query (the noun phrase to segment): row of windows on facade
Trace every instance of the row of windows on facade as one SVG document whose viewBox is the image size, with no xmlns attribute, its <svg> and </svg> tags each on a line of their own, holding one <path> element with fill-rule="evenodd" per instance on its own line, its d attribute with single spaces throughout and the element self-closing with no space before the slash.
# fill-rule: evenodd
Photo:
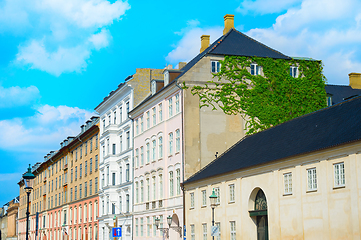
<svg viewBox="0 0 361 240">
<path fill-rule="evenodd" d="M 94 137 L 91 137 L 90 139 L 86 141 L 78 147 L 75 150 L 75 161 L 79 160 L 78 159 L 78 151 L 80 160 L 83 156 L 83 148 L 85 157 L 88 153 L 88 145 L 89 147 L 89 153 L 92 153 L 93 149 L 93 139 Z M 95 150 L 98 148 L 98 135 L 95 135 Z"/>
<path fill-rule="evenodd" d="M 88 161 L 85 161 L 84 164 L 84 176 L 87 176 L 89 170 L 89 174 L 92 174 L 93 170 L 93 160 L 91 157 L 89 160 L 89 169 L 88 168 Z M 77 181 L 78 177 L 78 166 L 75 166 L 75 168 L 71 168 L 70 173 L 70 181 L 73 182 L 73 175 L 74 177 L 74 181 Z M 82 162 L 79 166 L 79 178 L 81 179 L 83 175 L 83 166 Z M 95 156 L 94 171 L 96 171 L 98 170 L 98 155 Z M 74 176 L 73 174 L 74 172 Z"/>
<path fill-rule="evenodd" d="M 105 175 L 102 171 L 102 183 L 101 187 L 103 188 L 107 186 L 112 185 L 114 186 L 117 185 L 117 176 L 116 178 L 117 173 L 116 172 L 112 172 L 110 176 L 110 171 L 109 166 L 107 166 L 106 171 L 106 177 L 105 179 Z M 129 182 L 130 180 L 130 165 L 131 164 L 127 163 L 125 169 L 125 182 Z M 119 184 L 120 184 L 124 183 L 123 174 L 123 169 L 120 165 L 119 170 Z"/>
<path fill-rule="evenodd" d="M 154 162 L 157 158 L 162 160 L 163 156 L 163 136 L 159 136 L 158 139 L 158 151 L 157 148 L 157 140 L 155 136 L 150 139 L 152 140 L 147 139 L 145 142 L 146 142 L 145 146 L 146 150 L 146 164 L 150 163 L 150 161 Z M 144 165 L 144 148 L 142 145 L 140 148 L 135 149 L 135 166 L 136 168 Z M 168 156 L 174 155 L 173 154 L 173 150 L 174 152 L 173 146 L 174 136 L 173 132 L 172 132 L 168 134 Z M 178 128 L 175 132 L 175 153 L 181 152 L 180 151 L 180 146 L 181 142 L 180 141 L 180 131 Z M 150 150 L 150 146 L 152 147 Z M 140 154 L 139 156 L 139 152 L 140 150 Z"/>
<path fill-rule="evenodd" d="M 153 176 L 150 178 L 146 178 L 146 195 L 144 192 L 144 181 L 142 180 L 138 182 L 137 180 L 135 183 L 135 203 L 141 203 L 145 202 L 145 196 L 146 198 L 146 202 L 148 202 L 156 200 L 162 200 L 164 196 L 163 195 L 163 174 L 159 174 L 157 178 L 157 176 Z M 180 169 L 176 169 L 176 185 L 174 185 L 174 172 L 172 171 L 169 172 L 169 197 L 173 197 L 176 193 L 177 196 L 181 195 L 181 185 L 180 187 L 181 182 Z"/>
<path fill-rule="evenodd" d="M 144 132 L 145 130 L 150 128 L 154 126 L 163 121 L 163 104 L 161 103 L 154 107 L 152 109 L 146 112 L 144 112 L 146 113 L 135 120 L 135 134 L 137 135 Z M 175 96 L 168 99 L 168 118 L 170 118 L 174 116 L 172 115 L 179 113 L 180 109 L 179 94 L 176 94 Z M 173 113 L 173 107 L 174 109 L 173 102 L 173 97 L 175 101 L 175 113 Z M 145 114 L 146 125 L 146 129 L 144 129 L 144 116 Z M 151 126 L 151 121 L 150 114 L 152 114 L 152 124 Z M 157 116 L 157 111 L 158 113 L 158 117 Z"/>
<path fill-rule="evenodd" d="M 105 197 L 108 199 L 106 201 L 102 200 L 102 215 L 115 214 L 129 213 L 130 209 L 130 196 L 131 195 L 127 194 L 125 196 L 125 208 L 123 208 L 123 200 L 122 196 L 119 196 L 119 198 L 118 203 L 114 202 L 110 202 L 109 197 L 110 196 Z"/>
<path fill-rule="evenodd" d="M 236 221 L 229 221 L 229 232 L 230 240 L 236 240 Z M 210 230 L 207 226 L 207 223 L 202 223 L 202 234 L 201 238 L 204 240 L 207 240 L 210 235 Z M 195 224 L 190 224 L 190 239 L 193 240 L 200 239 L 198 236 L 196 239 Z M 218 236 L 215 237 L 216 240 L 221 240 L 223 236 L 221 233 L 221 225 L 219 222 L 215 222 L 215 225 L 218 229 Z"/>
<path fill-rule="evenodd" d="M 342 161 L 341 163 L 337 163 L 333 165 L 334 169 L 334 187 L 341 187 L 345 186 L 345 175 L 344 164 Z M 317 190 L 317 175 L 316 168 L 307 169 L 307 191 L 313 191 Z M 292 194 L 292 173 L 291 172 L 283 174 L 284 182 L 284 194 L 287 195 Z M 230 183 L 229 188 L 229 202 L 231 203 L 235 202 L 235 185 Z M 207 199 L 208 199 L 206 190 L 202 190 L 201 193 L 202 196 L 201 201 L 201 206 L 203 207 L 207 206 Z M 217 197 L 216 204 L 220 204 L 221 199 L 220 198 L 220 188 L 217 186 L 214 190 Z M 195 202 L 194 191 L 190 195 L 190 207 L 192 210 L 195 206 Z"/>
<path fill-rule="evenodd" d="M 250 66 L 250 74 L 253 75 L 260 75 L 261 73 L 261 66 L 255 63 L 252 63 Z M 221 69 L 221 65 L 219 61 L 211 61 L 211 72 L 214 73 L 219 73 Z M 294 77 L 294 78 L 298 77 L 298 67 L 294 66 L 290 66 L 290 76 Z"/>
<path fill-rule="evenodd" d="M 161 230 L 157 231 L 157 228 L 155 224 L 155 220 L 157 216 L 153 216 L 151 217 L 150 216 L 143 218 L 144 217 L 139 218 L 135 218 L 135 236 L 138 237 L 140 236 L 141 237 L 145 236 L 150 237 L 154 236 L 155 237 L 163 236 L 163 231 Z M 163 222 L 163 215 L 158 216 L 160 220 L 160 224 L 159 228 L 163 228 L 164 223 Z M 144 232 L 144 229 L 146 223 L 147 233 Z M 144 222 L 144 219 L 146 219 L 146 222 Z"/>
<path fill-rule="evenodd" d="M 108 126 L 112 124 L 118 124 L 117 118 L 118 120 L 119 118 L 119 123 L 122 123 L 124 119 L 123 114 L 123 107 L 120 106 L 119 109 L 114 110 L 113 113 L 110 113 L 109 112 L 107 120 L 105 117 L 103 120 L 103 132 L 107 125 Z M 130 110 L 130 106 L 129 101 L 124 105 L 126 105 L 125 109 L 126 109 L 125 115 L 127 120 L 128 117 L 128 114 Z M 118 112 L 119 114 L 119 115 L 117 114 Z"/>
<path fill-rule="evenodd" d="M 119 153 L 120 153 L 131 148 L 130 133 L 130 131 L 128 131 L 127 130 L 126 135 L 125 143 L 123 141 L 123 135 L 120 135 L 119 138 Z M 107 149 L 105 149 L 105 145 L 103 145 L 103 157 L 104 157 L 110 154 L 115 155 L 117 154 L 117 148 L 116 143 L 114 143 L 112 144 L 112 148 L 110 148 L 110 141 L 109 137 L 106 141 Z M 123 145 L 125 144 L 125 146 Z"/>
</svg>

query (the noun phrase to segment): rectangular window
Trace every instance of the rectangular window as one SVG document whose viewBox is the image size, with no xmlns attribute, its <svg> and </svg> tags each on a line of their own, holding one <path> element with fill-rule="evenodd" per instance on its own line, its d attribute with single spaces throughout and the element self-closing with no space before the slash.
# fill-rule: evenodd
<svg viewBox="0 0 361 240">
<path fill-rule="evenodd" d="M 146 163 L 149 163 L 150 161 L 150 146 L 148 142 L 146 145 Z"/>
<path fill-rule="evenodd" d="M 342 162 L 343 163 L 338 163 L 333 165 L 334 167 L 334 181 L 335 187 L 338 187 L 345 186 L 345 176 L 344 163 Z"/>
<path fill-rule="evenodd" d="M 150 237 L 150 226 L 151 228 L 150 221 L 150 217 L 147 217 L 147 236 Z"/>
<path fill-rule="evenodd" d="M 92 172 L 92 158 L 90 158 L 89 171 L 91 174 Z"/>
<path fill-rule="evenodd" d="M 146 114 L 146 124 L 148 130 L 150 127 L 150 113 L 149 110 Z"/>
<path fill-rule="evenodd" d="M 96 137 L 95 142 L 95 147 L 97 150 L 98 146 L 98 135 L 94 136 Z"/>
<path fill-rule="evenodd" d="M 162 174 L 160 174 L 159 177 L 159 198 L 162 199 L 163 197 L 163 183 Z"/>
<path fill-rule="evenodd" d="M 298 67 L 292 66 L 290 68 L 290 76 L 293 76 L 291 77 L 297 78 L 298 76 Z"/>
<path fill-rule="evenodd" d="M 138 118 L 135 122 L 136 135 L 140 134 L 139 133 L 139 131 Z"/>
<path fill-rule="evenodd" d="M 120 117 L 119 118 L 120 122 L 124 121 L 123 120 L 122 107 L 119 108 Z"/>
<path fill-rule="evenodd" d="M 157 125 L 156 124 L 156 109 L 155 106 L 152 110 L 152 112 L 153 126 Z"/>
<path fill-rule="evenodd" d="M 126 181 L 129 182 L 130 180 L 130 165 L 128 164 L 126 164 Z"/>
<path fill-rule="evenodd" d="M 162 104 L 161 102 L 158 106 L 158 110 L 159 108 L 158 113 L 159 117 L 159 121 L 160 123 L 163 119 L 162 118 Z"/>
<path fill-rule="evenodd" d="M 139 224 L 138 218 L 135 219 L 135 226 L 136 224 L 135 228 L 137 228 L 135 230 L 137 238 L 139 235 L 138 236 L 139 228 L 138 230 L 139 226 L 138 224 Z"/>
<path fill-rule="evenodd" d="M 140 197 L 141 199 L 140 198 L 141 202 L 144 202 L 144 181 L 141 181 L 140 184 Z"/>
<path fill-rule="evenodd" d="M 79 187 L 79 199 L 82 198 L 82 184 L 80 184 Z"/>
<path fill-rule="evenodd" d="M 143 218 L 141 218 L 140 221 L 140 235 L 143 236 Z"/>
<path fill-rule="evenodd" d="M 163 147 L 162 140 L 162 136 L 159 137 L 159 143 L 158 141 L 159 145 L 158 146 L 159 150 L 158 155 L 160 160 L 163 156 Z"/>
<path fill-rule="evenodd" d="M 206 206 L 207 202 L 207 199 L 206 190 L 203 190 L 202 193 L 202 206 Z"/>
<path fill-rule="evenodd" d="M 257 64 L 251 64 L 251 75 L 260 75 L 260 66 Z"/>
<path fill-rule="evenodd" d="M 176 131 L 176 153 L 179 152 L 180 152 L 180 131 L 178 128 Z"/>
<path fill-rule="evenodd" d="M 173 133 L 169 133 L 169 144 L 168 148 L 169 156 L 172 155 L 173 151 Z"/>
<path fill-rule="evenodd" d="M 80 164 L 79 173 L 79 178 L 82 178 L 82 164 Z"/>
<path fill-rule="evenodd" d="M 130 108 L 130 103 L 128 102 L 126 102 L 126 112 L 128 115 Z"/>
<path fill-rule="evenodd" d="M 140 119 L 140 132 L 142 133 L 144 130 L 143 120 L 143 116 L 141 116 Z"/>
<path fill-rule="evenodd" d="M 112 154 L 115 155 L 116 153 L 116 144 L 113 144 L 112 147 Z"/>
<path fill-rule="evenodd" d="M 126 149 L 129 149 L 130 147 L 130 133 L 128 130 L 126 133 Z"/>
<path fill-rule="evenodd" d="M 144 147 L 142 147 L 140 148 L 141 156 L 140 154 L 141 161 L 141 165 L 144 165 Z"/>
<path fill-rule="evenodd" d="M 120 143 L 119 141 L 120 148 L 120 152 L 124 151 L 123 150 L 123 144 L 122 139 L 122 135 L 120 135 Z"/>
<path fill-rule="evenodd" d="M 139 203 L 139 184 L 137 181 L 135 184 L 135 203 Z"/>
<path fill-rule="evenodd" d="M 96 155 L 95 158 L 95 172 L 98 168 L 98 155 Z"/>
<path fill-rule="evenodd" d="M 316 190 L 317 190 L 317 179 L 316 168 L 311 168 L 313 169 L 308 169 L 307 172 L 308 185 L 308 189 L 309 191 Z"/>
<path fill-rule="evenodd" d="M 221 227 L 220 222 L 219 222 L 215 223 L 215 224 L 218 229 L 219 234 L 216 238 L 216 240 L 221 240 Z"/>
<path fill-rule="evenodd" d="M 191 240 L 196 240 L 195 235 L 195 226 L 194 225 L 190 225 L 191 235 Z"/>
<path fill-rule="evenodd" d="M 153 200 L 154 200 L 158 199 L 156 197 L 156 178 L 154 175 L 152 178 L 153 187 L 152 185 L 153 191 Z"/>
<path fill-rule="evenodd" d="M 95 188 L 94 192 L 97 193 L 98 191 L 98 177 L 96 177 L 95 180 Z"/>
<path fill-rule="evenodd" d="M 174 181 L 173 176 L 173 172 L 172 170 L 169 174 L 169 180 L 170 184 L 169 185 L 169 189 L 170 197 L 174 196 Z"/>
<path fill-rule="evenodd" d="M 87 182 L 85 182 L 84 185 L 84 197 L 87 197 Z"/>
<path fill-rule="evenodd" d="M 292 194 L 292 173 L 287 173 L 285 174 L 284 175 L 284 194 Z"/>
<path fill-rule="evenodd" d="M 172 99 L 171 97 L 168 101 L 169 111 L 168 110 L 169 118 L 173 116 L 173 110 Z"/>
<path fill-rule="evenodd" d="M 89 195 L 92 195 L 92 180 L 90 180 L 89 183 Z"/>
<path fill-rule="evenodd" d="M 146 179 L 147 189 L 147 201 L 150 201 L 150 179 L 148 178 Z"/>
<path fill-rule="evenodd" d="M 155 161 L 156 159 L 156 140 L 153 140 L 152 143 L 152 161 Z"/>
<path fill-rule="evenodd" d="M 211 72 L 214 73 L 218 73 L 220 70 L 220 62 L 218 61 L 211 61 Z"/>
<path fill-rule="evenodd" d="M 194 193 L 190 193 L 190 204 L 191 206 L 189 207 L 194 208 Z"/>
<path fill-rule="evenodd" d="M 116 173 L 112 173 L 112 185 L 114 186 L 116 183 Z"/>
<path fill-rule="evenodd" d="M 136 167 L 139 167 L 139 149 L 136 149 L 135 152 L 135 161 Z"/>
<path fill-rule="evenodd" d="M 114 124 L 117 124 L 116 119 L 116 111 L 114 111 L 113 116 Z"/>
<path fill-rule="evenodd" d="M 176 191 L 177 195 L 180 195 L 181 193 L 181 185 L 180 187 L 181 182 L 180 173 L 180 169 L 177 169 L 176 172 L 176 178 L 177 184 L 176 182 L 177 186 L 176 184 L 177 189 Z"/>
<path fill-rule="evenodd" d="M 214 188 L 215 195 L 217 196 L 216 204 L 220 204 L 220 189 L 221 188 L 218 187 Z"/>
<path fill-rule="evenodd" d="M 120 184 L 124 182 L 123 181 L 122 176 L 123 176 L 122 172 L 122 168 L 120 165 L 119 172 L 119 176 Z"/>
<path fill-rule="evenodd" d="M 178 113 L 179 113 L 180 109 L 179 100 L 179 95 L 178 93 L 175 97 L 175 102 L 176 108 L 175 112 Z"/>
<path fill-rule="evenodd" d="M 202 224 L 203 236 L 203 240 L 207 240 L 207 224 Z"/>
<path fill-rule="evenodd" d="M 85 176 L 87 175 L 87 171 L 88 165 L 86 160 L 85 163 L 85 174 L 84 172 Z"/>
<path fill-rule="evenodd" d="M 230 239 L 232 240 L 236 240 L 236 222 L 234 221 L 230 221 Z"/>
<path fill-rule="evenodd" d="M 235 186 L 236 185 L 232 184 L 230 185 L 229 186 L 229 190 L 230 202 L 235 202 Z"/>
</svg>

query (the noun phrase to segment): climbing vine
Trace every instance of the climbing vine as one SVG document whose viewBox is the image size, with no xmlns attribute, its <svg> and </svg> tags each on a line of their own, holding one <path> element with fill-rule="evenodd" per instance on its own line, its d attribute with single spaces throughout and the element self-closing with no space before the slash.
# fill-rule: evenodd
<svg viewBox="0 0 361 240">
<path fill-rule="evenodd" d="M 198 95 L 200 99 L 200 107 L 208 106 L 214 109 L 218 107 L 222 109 L 226 114 L 235 114 L 242 113 L 246 122 L 246 126 L 247 134 L 251 134 L 279 124 L 294 118 L 317 110 L 326 107 L 326 99 L 325 84 L 326 80 L 322 72 L 323 67 L 321 61 L 297 60 L 293 59 L 289 60 L 255 57 L 225 56 L 224 60 L 220 61 L 221 65 L 220 71 L 214 75 L 213 79 L 204 85 L 191 87 L 191 91 L 193 95 Z M 258 64 L 262 68 L 263 75 L 251 75 L 249 70 L 252 63 Z M 299 73 L 297 77 L 291 77 L 290 72 L 290 66 L 297 66 Z"/>
</svg>

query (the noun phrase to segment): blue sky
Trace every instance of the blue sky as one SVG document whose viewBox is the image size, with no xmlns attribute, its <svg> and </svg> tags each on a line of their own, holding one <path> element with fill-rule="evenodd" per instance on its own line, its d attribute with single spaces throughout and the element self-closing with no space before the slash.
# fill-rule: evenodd
<svg viewBox="0 0 361 240">
<path fill-rule="evenodd" d="M 361 2 L 357 0 L 287 0 L 269 1 L 265 0 L 205 1 L 151 1 L 139 0 L 135 1 L 79 0 L 0 0 L 0 157 L 2 166 L 0 170 L 0 206 L 19 194 L 17 183 L 29 163 L 33 164 L 41 160 L 49 151 L 58 149 L 60 142 L 68 136 L 78 134 L 81 125 L 94 114 L 94 109 L 110 91 L 114 90 L 123 79 L 135 72 L 135 68 L 163 68 L 168 64 L 175 66 L 181 61 L 189 61 L 199 52 L 201 34 L 210 34 L 212 42 L 222 34 L 223 26 L 223 15 L 234 14 L 236 29 L 289 56 L 309 57 L 322 60 L 324 64 L 324 73 L 330 84 L 348 84 L 348 72 L 361 72 L 361 12 Z"/>
</svg>

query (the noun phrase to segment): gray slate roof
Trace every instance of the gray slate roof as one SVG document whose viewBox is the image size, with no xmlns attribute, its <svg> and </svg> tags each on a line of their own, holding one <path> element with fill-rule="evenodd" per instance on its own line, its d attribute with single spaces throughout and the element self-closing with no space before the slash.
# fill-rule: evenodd
<svg viewBox="0 0 361 240">
<path fill-rule="evenodd" d="M 294 119 L 261 132 L 245 137 L 212 162 L 184 182 L 185 184 L 207 178 L 215 176 L 272 162 L 295 156 L 333 147 L 361 140 L 361 97 L 357 97 L 338 104 Z"/>
<path fill-rule="evenodd" d="M 336 104 L 342 101 L 347 100 L 353 97 L 357 96 L 361 96 L 361 89 L 354 89 L 351 87 L 350 86 L 334 85 L 327 84 L 325 88 L 327 94 L 331 95 L 332 97 L 332 105 Z"/>
</svg>

